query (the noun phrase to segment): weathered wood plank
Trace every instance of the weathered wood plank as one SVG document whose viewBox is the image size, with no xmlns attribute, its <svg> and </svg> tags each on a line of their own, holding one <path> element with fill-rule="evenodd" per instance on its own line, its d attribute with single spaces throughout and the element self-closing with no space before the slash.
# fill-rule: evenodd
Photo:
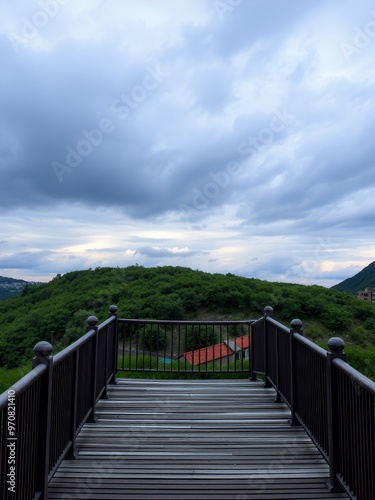
<svg viewBox="0 0 375 500">
<path fill-rule="evenodd" d="M 347 499 L 346 494 L 330 494 L 325 486 L 329 468 L 304 431 L 297 427 L 291 428 L 288 423 L 289 411 L 286 405 L 274 402 L 274 390 L 263 388 L 261 383 L 239 380 L 183 381 L 128 379 L 119 380 L 117 385 L 109 387 L 109 400 L 101 400 L 97 407 L 98 422 L 84 426 L 77 439 L 79 454 L 76 460 L 63 462 L 49 485 L 49 499 L 78 498 L 108 500 L 124 499 L 129 500 L 248 500 L 253 499 L 274 500 Z"/>
</svg>

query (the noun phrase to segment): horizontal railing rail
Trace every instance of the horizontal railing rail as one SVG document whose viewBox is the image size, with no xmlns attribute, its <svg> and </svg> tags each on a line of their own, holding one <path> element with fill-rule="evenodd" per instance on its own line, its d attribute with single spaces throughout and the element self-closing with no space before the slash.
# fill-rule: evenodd
<svg viewBox="0 0 375 500">
<path fill-rule="evenodd" d="M 98 320 L 94 315 L 88 318 L 87 332 L 75 342 L 54 356 L 50 356 L 53 346 L 44 341 L 37 344 L 34 349 L 33 370 L 0 396 L 0 492 L 2 500 L 15 499 L 24 500 L 28 499 L 43 500 L 48 499 L 48 483 L 64 458 L 74 458 L 76 451 L 76 436 L 86 421 L 95 421 L 95 406 L 100 397 L 106 397 L 108 384 L 114 382 L 117 369 L 117 306 L 111 306 L 109 318 L 98 326 Z"/>
<path fill-rule="evenodd" d="M 262 318 L 254 322 L 251 327 L 251 379 L 256 380 L 258 375 L 263 375 L 266 386 L 275 388 L 277 394 L 276 401 L 284 401 L 291 410 L 290 424 L 303 427 L 329 465 L 330 473 L 329 481 L 327 485 L 330 491 L 344 490 L 352 500 L 366 500 L 375 499 L 375 383 L 350 366 L 343 351 L 345 344 L 340 338 L 334 337 L 328 342 L 329 352 L 302 336 L 302 322 L 297 319 L 293 320 L 289 329 L 272 318 L 272 308 L 266 307 Z"/>
<path fill-rule="evenodd" d="M 219 372 L 235 373 L 240 372 L 249 374 L 250 366 L 249 359 L 250 337 L 250 327 L 254 320 L 234 321 L 198 321 L 164 320 L 127 319 L 119 318 L 119 371 L 130 371 L 182 373 Z"/>
</svg>

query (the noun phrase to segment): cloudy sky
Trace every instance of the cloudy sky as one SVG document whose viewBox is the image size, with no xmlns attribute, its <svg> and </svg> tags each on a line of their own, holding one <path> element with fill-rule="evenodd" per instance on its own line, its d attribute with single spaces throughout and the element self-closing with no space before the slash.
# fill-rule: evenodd
<svg viewBox="0 0 375 500">
<path fill-rule="evenodd" d="M 371 0 L 85 0 L 21 0 L 0 4 L 0 275 L 43 281 L 68 271 L 106 266 L 142 265 L 147 266 L 180 265 L 209 272 L 230 273 L 270 280 L 330 286 L 353 275 L 375 259 L 374 215 L 375 211 L 375 6 Z"/>
</svg>

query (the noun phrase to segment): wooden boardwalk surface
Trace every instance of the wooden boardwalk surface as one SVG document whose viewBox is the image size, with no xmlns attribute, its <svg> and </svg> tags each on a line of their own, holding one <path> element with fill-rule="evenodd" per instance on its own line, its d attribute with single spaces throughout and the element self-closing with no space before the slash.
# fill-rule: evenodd
<svg viewBox="0 0 375 500">
<path fill-rule="evenodd" d="M 85 425 L 78 437 L 78 456 L 76 460 L 63 462 L 49 485 L 49 499 L 144 500 L 250 500 L 254 499 L 271 500 L 347 499 L 346 494 L 330 494 L 325 486 L 328 476 L 328 467 L 304 431 L 298 427 L 291 428 L 288 423 L 289 412 L 286 405 L 274 402 L 274 390 L 263 388 L 263 383 L 244 380 L 181 381 L 126 379 L 119 379 L 117 385 L 109 387 L 109 400 L 101 400 L 97 407 L 97 423 Z"/>
</svg>

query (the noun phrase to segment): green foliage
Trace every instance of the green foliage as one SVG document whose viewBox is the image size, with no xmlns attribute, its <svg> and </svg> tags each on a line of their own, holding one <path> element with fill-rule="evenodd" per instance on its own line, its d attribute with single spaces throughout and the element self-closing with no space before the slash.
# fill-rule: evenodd
<svg viewBox="0 0 375 500">
<path fill-rule="evenodd" d="M 332 330 L 333 333 L 338 332 L 346 328 L 350 324 L 352 319 L 350 314 L 344 308 L 334 304 L 328 304 L 325 309 L 325 310 L 320 316 L 323 325 Z"/>
<path fill-rule="evenodd" d="M 213 345 L 218 341 L 218 335 L 214 331 L 210 329 L 206 332 L 204 329 L 200 329 L 192 327 L 187 328 L 186 346 L 185 347 L 186 351 L 190 351 Z"/>
<path fill-rule="evenodd" d="M 21 378 L 29 372 L 31 368 L 31 361 L 24 366 L 14 369 L 0 368 L 0 395 L 7 390 Z"/>
<path fill-rule="evenodd" d="M 372 346 L 366 349 L 361 348 L 357 346 L 346 346 L 345 351 L 347 357 L 347 361 L 359 371 L 366 376 L 373 379 L 375 378 L 374 365 L 375 367 L 375 346 Z"/>
<path fill-rule="evenodd" d="M 144 331 L 141 337 L 141 340 L 143 344 L 144 349 L 148 351 L 156 351 L 160 352 L 166 345 L 166 341 L 164 333 L 156 330 L 154 330 L 149 327 L 144 330 Z"/>
<path fill-rule="evenodd" d="M 120 317 L 151 319 L 255 319 L 261 317 L 265 306 L 272 305 L 276 319 L 288 325 L 295 316 L 302 320 L 305 335 L 326 345 L 331 336 L 342 336 L 348 345 L 368 349 L 375 344 L 375 305 L 363 302 L 348 294 L 318 286 L 309 286 L 281 283 L 271 283 L 251 278 L 240 277 L 232 275 L 211 274 L 182 267 L 169 266 L 152 268 L 131 266 L 126 268 L 98 268 L 94 270 L 76 271 L 57 276 L 49 283 L 28 287 L 24 293 L 14 298 L 0 302 L 0 366 L 8 368 L 29 365 L 33 354 L 32 350 L 37 341 L 54 339 L 54 353 L 85 333 L 87 316 L 96 315 L 101 323 L 108 315 L 108 307 L 112 304 L 118 305 Z M 207 342 L 204 338 L 195 339 L 191 333 L 187 350 L 202 347 Z M 149 348 L 155 347 L 155 338 L 144 338 Z M 210 344 L 214 339 L 208 338 Z"/>
</svg>

